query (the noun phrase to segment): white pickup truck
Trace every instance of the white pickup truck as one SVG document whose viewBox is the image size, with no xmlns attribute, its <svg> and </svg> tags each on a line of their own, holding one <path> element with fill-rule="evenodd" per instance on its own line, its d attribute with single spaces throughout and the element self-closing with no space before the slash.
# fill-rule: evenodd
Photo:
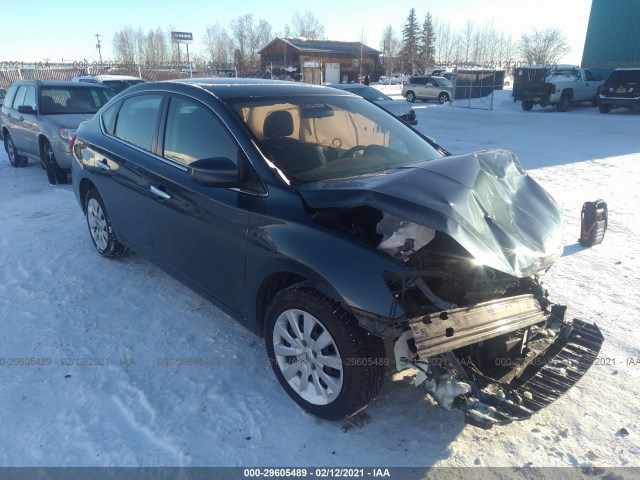
<svg viewBox="0 0 640 480">
<path fill-rule="evenodd" d="M 590 70 L 568 65 L 560 65 L 549 69 L 542 81 L 525 83 L 521 89 L 522 106 L 523 110 L 529 111 L 537 104 L 543 107 L 550 105 L 555 105 L 558 111 L 563 112 L 567 110 L 570 103 L 585 102 L 591 102 L 596 105 L 599 86 L 604 83 L 601 77 L 596 77 Z"/>
</svg>

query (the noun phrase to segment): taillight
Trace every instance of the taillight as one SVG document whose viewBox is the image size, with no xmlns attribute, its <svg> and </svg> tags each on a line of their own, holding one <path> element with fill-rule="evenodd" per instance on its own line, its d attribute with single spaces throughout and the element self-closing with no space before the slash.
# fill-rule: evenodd
<svg viewBox="0 0 640 480">
<path fill-rule="evenodd" d="M 556 86 L 557 85 L 553 84 L 551 86 L 551 94 L 555 94 L 556 92 Z"/>
<path fill-rule="evenodd" d="M 604 95 L 606 91 L 605 87 L 603 86 L 605 85 L 600 85 L 598 88 L 598 92 L 599 94 L 603 94 Z"/>
</svg>

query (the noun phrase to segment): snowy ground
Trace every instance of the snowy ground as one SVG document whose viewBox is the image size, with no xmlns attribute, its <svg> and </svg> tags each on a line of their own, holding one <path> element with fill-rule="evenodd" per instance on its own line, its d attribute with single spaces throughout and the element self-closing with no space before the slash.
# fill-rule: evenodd
<svg viewBox="0 0 640 480">
<path fill-rule="evenodd" d="M 339 423 L 322 422 L 303 413 L 283 392 L 265 361 L 264 343 L 229 317 L 136 255 L 116 262 L 102 259 L 93 250 L 82 213 L 69 186 L 50 187 L 39 164 L 16 170 L 10 166 L 3 150 L 0 154 L 0 420 L 0 466 L 224 466 L 267 465 L 378 466 L 640 466 L 640 340 L 638 294 L 640 279 L 640 115 L 622 111 L 601 116 L 595 108 L 581 105 L 561 114 L 550 108 L 524 112 L 504 92 L 494 100 L 494 111 L 415 103 L 420 129 L 454 153 L 504 146 L 518 154 L 524 166 L 556 198 L 566 216 L 565 253 L 548 275 L 547 285 L 554 300 L 568 305 L 571 316 L 597 322 L 606 337 L 601 361 L 564 397 L 527 421 L 485 431 L 464 424 L 461 412 L 445 413 L 399 376 L 387 382 L 376 402 L 354 421 Z M 604 243 L 587 251 L 577 245 L 581 203 L 601 197 L 609 203 L 610 223 Z M 163 358 L 215 358 L 216 366 L 161 366 Z"/>
</svg>

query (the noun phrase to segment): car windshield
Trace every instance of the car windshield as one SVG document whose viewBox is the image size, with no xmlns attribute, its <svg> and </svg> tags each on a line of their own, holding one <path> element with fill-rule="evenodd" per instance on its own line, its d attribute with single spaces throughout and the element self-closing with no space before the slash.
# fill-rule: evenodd
<svg viewBox="0 0 640 480">
<path fill-rule="evenodd" d="M 41 109 L 41 113 L 45 115 L 62 114 L 94 114 L 115 95 L 115 92 L 106 88 L 86 85 L 75 87 L 46 87 L 42 89 L 40 99 Z"/>
<path fill-rule="evenodd" d="M 229 99 L 228 104 L 252 133 L 264 155 L 272 161 L 293 184 L 352 177 L 374 174 L 402 166 L 439 158 L 441 154 L 417 133 L 391 114 L 360 98 L 335 95 L 294 95 L 282 97 Z"/>
<path fill-rule="evenodd" d="M 453 85 L 451 81 L 446 78 L 442 77 L 443 78 L 438 78 L 437 81 L 441 87 L 452 87 Z"/>
<path fill-rule="evenodd" d="M 103 80 L 102 83 L 107 86 L 111 88 L 116 92 L 119 93 L 124 90 L 130 87 L 145 82 L 142 80 L 137 80 L 131 79 L 133 80 Z"/>
</svg>

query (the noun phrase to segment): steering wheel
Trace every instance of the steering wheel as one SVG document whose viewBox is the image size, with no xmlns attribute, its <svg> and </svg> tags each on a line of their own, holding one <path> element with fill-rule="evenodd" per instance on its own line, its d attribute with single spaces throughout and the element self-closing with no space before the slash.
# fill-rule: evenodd
<svg viewBox="0 0 640 480">
<path fill-rule="evenodd" d="M 355 153 L 362 150 L 364 154 L 364 152 L 368 147 L 369 146 L 361 145 L 357 145 L 350 148 L 343 153 L 340 157 L 340 158 L 344 158 L 351 157 L 355 158 Z"/>
</svg>

